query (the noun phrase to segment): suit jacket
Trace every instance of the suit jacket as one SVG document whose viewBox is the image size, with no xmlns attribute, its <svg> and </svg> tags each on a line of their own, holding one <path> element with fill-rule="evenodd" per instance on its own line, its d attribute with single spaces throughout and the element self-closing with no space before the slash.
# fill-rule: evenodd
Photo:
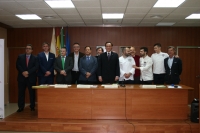
<svg viewBox="0 0 200 133">
<path fill-rule="evenodd" d="M 168 65 L 168 61 L 169 57 L 165 59 L 164 58 L 164 63 L 166 74 L 165 80 L 167 81 L 168 80 L 170 75 L 171 75 L 171 80 L 174 81 L 178 81 L 179 83 L 180 79 L 179 76 L 181 75 L 182 71 L 182 62 L 180 58 L 176 58 L 174 57 L 171 69 L 170 69 Z M 171 70 L 171 74 L 170 72 Z"/>
<path fill-rule="evenodd" d="M 38 57 L 39 63 L 39 67 L 38 74 L 39 78 L 40 76 L 44 76 L 47 71 L 50 71 L 51 73 L 50 77 L 51 76 L 54 76 L 54 66 L 55 54 L 49 52 L 48 62 L 47 60 L 44 52 L 40 52 L 42 53 L 39 53 L 37 57 Z"/>
<path fill-rule="evenodd" d="M 90 56 L 90 60 L 87 61 L 86 58 L 86 56 L 84 56 L 80 59 L 79 68 L 80 73 L 79 80 L 82 81 L 96 81 L 96 71 L 98 67 L 98 65 L 96 57 L 92 56 Z M 91 75 L 87 80 L 86 76 L 86 72 L 90 72 L 91 74 Z"/>
<path fill-rule="evenodd" d="M 63 81 L 63 79 L 69 83 L 67 84 L 71 84 L 71 78 L 72 80 L 71 75 L 71 71 L 74 65 L 71 57 L 67 57 L 67 55 L 65 59 L 64 69 L 67 75 L 65 76 L 60 74 L 60 71 L 63 70 L 62 65 L 62 63 L 61 56 L 60 56 L 56 58 L 54 63 L 54 67 L 57 73 L 56 78 L 56 80 L 58 83 Z"/>
<path fill-rule="evenodd" d="M 111 52 L 111 55 L 109 60 L 108 61 L 107 52 L 100 54 L 100 56 L 98 58 L 98 76 L 102 76 L 103 81 L 104 80 L 108 80 L 112 81 L 110 80 L 114 81 L 116 76 L 119 76 L 120 74 L 119 62 L 119 58 L 117 53 Z"/>
<path fill-rule="evenodd" d="M 37 70 L 39 66 L 38 62 L 37 57 L 31 54 L 29 60 L 28 66 L 27 68 L 26 59 L 26 54 L 22 54 L 18 56 L 16 63 L 16 67 L 18 71 L 18 76 L 17 78 L 18 82 L 22 82 L 25 81 L 26 78 L 21 74 L 23 73 L 21 72 L 28 71 L 29 74 L 28 79 L 30 83 L 36 83 L 37 79 Z"/>
<path fill-rule="evenodd" d="M 80 59 L 80 58 L 84 56 L 86 54 L 84 54 L 80 52 L 79 52 L 78 65 L 79 67 Z M 72 57 L 73 63 L 74 61 L 74 52 L 71 53 L 67 56 Z M 73 68 L 72 67 L 72 69 L 73 69 Z"/>
</svg>

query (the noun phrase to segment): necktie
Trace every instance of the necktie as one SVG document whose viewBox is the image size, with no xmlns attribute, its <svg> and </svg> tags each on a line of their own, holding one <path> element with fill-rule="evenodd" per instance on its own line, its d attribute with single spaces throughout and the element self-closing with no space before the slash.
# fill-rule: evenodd
<svg viewBox="0 0 200 133">
<path fill-rule="evenodd" d="M 86 59 L 88 61 L 91 59 L 87 56 Z"/>
<path fill-rule="evenodd" d="M 110 53 L 108 53 L 108 61 L 110 58 Z"/>
<path fill-rule="evenodd" d="M 65 63 L 64 56 L 62 56 L 62 67 L 64 71 L 64 65 Z"/>
<path fill-rule="evenodd" d="M 28 68 L 29 59 L 29 56 L 26 56 L 26 64 Z"/>
</svg>

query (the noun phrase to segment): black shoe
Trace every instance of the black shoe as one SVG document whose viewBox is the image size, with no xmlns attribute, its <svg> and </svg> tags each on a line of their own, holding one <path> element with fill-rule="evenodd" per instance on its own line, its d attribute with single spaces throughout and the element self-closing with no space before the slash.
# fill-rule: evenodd
<svg viewBox="0 0 200 133">
<path fill-rule="evenodd" d="M 19 112 L 21 112 L 25 109 L 21 108 L 20 108 L 16 111 Z"/>
<path fill-rule="evenodd" d="M 35 111 L 35 109 L 33 108 L 31 108 L 31 111 Z"/>
</svg>

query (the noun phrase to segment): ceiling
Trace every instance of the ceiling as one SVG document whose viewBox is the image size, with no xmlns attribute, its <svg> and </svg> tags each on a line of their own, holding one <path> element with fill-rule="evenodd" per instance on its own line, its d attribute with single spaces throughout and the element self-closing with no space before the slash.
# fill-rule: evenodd
<svg viewBox="0 0 200 133">
<path fill-rule="evenodd" d="M 162 22 L 175 22 L 174 27 L 184 26 L 185 27 L 193 27 L 200 26 L 200 19 L 196 19 L 185 20 L 186 17 L 193 13 L 200 13 L 200 0 L 187 0 L 183 3 L 177 8 L 152 8 L 157 1 L 158 0 L 72 0 L 72 1 L 76 8 L 60 9 L 53 9 L 48 6 L 43 0 L 0 0 L 0 22 L 15 28 L 32 27 L 57 27 L 68 26 L 72 27 L 77 26 L 82 27 L 86 26 L 91 27 L 91 26 L 100 27 L 109 27 L 113 26 L 115 27 L 120 26 L 143 27 L 145 26 L 150 27 L 156 26 L 157 23 Z M 102 13 L 124 13 L 124 19 L 104 20 L 102 18 Z M 42 20 L 22 20 L 14 15 L 16 14 L 36 14 L 42 18 Z M 154 15 L 159 15 L 163 17 L 155 19 L 150 17 Z M 45 19 L 44 16 L 54 16 L 54 19 Z"/>
</svg>

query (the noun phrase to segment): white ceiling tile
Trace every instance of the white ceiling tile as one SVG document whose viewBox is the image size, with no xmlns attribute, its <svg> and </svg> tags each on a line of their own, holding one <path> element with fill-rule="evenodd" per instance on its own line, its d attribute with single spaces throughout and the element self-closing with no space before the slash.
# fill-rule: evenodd
<svg viewBox="0 0 200 133">
<path fill-rule="evenodd" d="M 124 13 L 125 12 L 125 8 L 113 8 L 109 7 L 111 8 L 102 8 L 102 13 Z"/>
<path fill-rule="evenodd" d="M 81 14 L 82 18 L 85 19 L 102 19 L 102 14 Z"/>
<path fill-rule="evenodd" d="M 86 0 L 88 1 L 73 1 L 73 3 L 77 9 L 78 6 L 78 8 L 81 7 L 96 7 L 100 8 L 100 4 L 99 0 L 97 1 L 90 1 Z"/>
<path fill-rule="evenodd" d="M 64 19 L 80 19 L 81 18 L 80 15 L 70 15 L 60 14 L 58 15 Z"/>
<path fill-rule="evenodd" d="M 155 22 L 156 23 L 157 21 L 157 23 L 161 21 L 163 19 L 148 19 L 146 18 L 142 20 L 141 23 L 142 23 Z"/>
<path fill-rule="evenodd" d="M 56 15 L 56 13 L 51 9 L 47 9 L 43 8 L 45 9 L 40 8 L 36 9 L 36 8 L 32 9 L 29 9 L 32 13 L 37 14 L 52 14 Z"/>
<path fill-rule="evenodd" d="M 102 8 L 107 7 L 126 7 L 128 3 L 128 0 L 113 0 L 115 1 L 111 0 L 101 0 L 101 2 Z"/>
<path fill-rule="evenodd" d="M 101 19 L 84 19 L 84 22 L 89 23 L 102 23 L 104 21 Z"/>
<path fill-rule="evenodd" d="M 158 0 L 130 0 L 128 6 L 129 7 L 153 7 L 154 5 L 157 1 Z"/>
<path fill-rule="evenodd" d="M 135 18 L 133 19 L 137 18 L 139 19 L 140 18 L 144 18 L 146 14 L 141 14 L 143 13 L 139 14 L 125 14 L 124 16 L 125 20 L 126 18 L 130 18 L 132 19 Z"/>
<path fill-rule="evenodd" d="M 183 8 L 178 8 L 172 12 L 175 14 L 190 14 L 194 13 L 199 10 L 200 10 L 200 7 L 196 8 L 198 7 L 193 7 L 192 9 L 191 7 L 189 8 L 184 7 L 186 8 L 181 7 Z"/>
<path fill-rule="evenodd" d="M 178 22 L 180 23 L 200 23 L 200 19 L 184 19 L 180 21 Z"/>
<path fill-rule="evenodd" d="M 20 1 L 17 3 L 19 4 L 26 8 L 51 8 L 45 3 L 47 2 L 41 1 L 35 1 L 29 0 L 31 1 L 22 1 L 24 2 Z"/>
<path fill-rule="evenodd" d="M 160 18 L 166 18 L 164 17 L 168 16 L 168 14 L 160 13 L 159 14 L 155 13 L 150 13 L 146 15 L 145 18 L 150 19 L 152 15 L 153 16 L 158 15 L 162 17 Z"/>
<path fill-rule="evenodd" d="M 125 23 L 138 23 L 142 21 L 142 19 L 123 19 L 122 23 L 124 24 Z"/>
<path fill-rule="evenodd" d="M 14 21 L 18 21 L 23 20 L 15 16 L 0 16 L 0 20 L 8 21 L 12 21 L 10 20 Z"/>
<path fill-rule="evenodd" d="M 157 23 L 141 23 L 137 26 L 156 26 Z"/>
<path fill-rule="evenodd" d="M 173 13 L 169 15 L 164 18 L 171 19 L 184 19 L 189 15 L 187 14 L 173 14 Z"/>
<path fill-rule="evenodd" d="M 72 15 L 79 15 L 76 9 L 74 8 L 71 8 L 67 9 L 53 9 L 59 16 L 59 14 Z"/>
<path fill-rule="evenodd" d="M 169 19 L 165 18 L 160 22 L 178 22 L 182 20 L 184 19 L 175 18 L 173 19 Z"/>
<path fill-rule="evenodd" d="M 77 8 L 78 12 L 82 15 L 83 14 L 89 14 L 93 13 L 94 14 L 101 14 L 101 9 L 99 8 Z"/>
<path fill-rule="evenodd" d="M 35 27 L 52 27 L 52 25 L 48 24 L 31 24 Z"/>
<path fill-rule="evenodd" d="M 41 20 L 26 20 L 28 23 L 33 24 L 49 24 L 45 21 Z"/>
<path fill-rule="evenodd" d="M 122 23 L 121 27 L 122 26 L 123 27 L 127 27 L 138 26 L 139 23 Z"/>
<path fill-rule="evenodd" d="M 9 12 L 4 10 L 0 10 L 0 16 L 13 15 L 13 14 Z"/>
<path fill-rule="evenodd" d="M 61 20 L 45 20 L 47 23 L 52 24 L 56 24 L 65 25 L 67 23 L 65 21 Z"/>
<path fill-rule="evenodd" d="M 126 9 L 126 13 L 148 13 L 151 8 L 152 7 L 137 7 L 131 8 L 129 7 Z"/>
<path fill-rule="evenodd" d="M 0 8 L 4 9 L 13 10 L 19 9 L 23 9 L 24 7 L 16 2 L 4 2 L 0 1 Z"/>
<path fill-rule="evenodd" d="M 147 13 L 154 13 L 160 15 L 158 14 L 162 13 L 168 14 L 174 11 L 176 9 L 172 8 L 153 8 Z"/>
<path fill-rule="evenodd" d="M 69 22 L 82 22 L 84 21 L 80 18 L 76 19 L 63 19 L 64 21 L 68 23 Z"/>
<path fill-rule="evenodd" d="M 14 10 L 13 9 L 9 10 L 10 13 L 17 14 L 33 14 L 33 12 L 29 11 L 31 10 L 25 9 L 18 9 Z"/>
<path fill-rule="evenodd" d="M 107 19 L 105 20 L 104 18 L 103 23 L 106 24 L 117 24 L 122 22 L 122 19 Z"/>
</svg>

